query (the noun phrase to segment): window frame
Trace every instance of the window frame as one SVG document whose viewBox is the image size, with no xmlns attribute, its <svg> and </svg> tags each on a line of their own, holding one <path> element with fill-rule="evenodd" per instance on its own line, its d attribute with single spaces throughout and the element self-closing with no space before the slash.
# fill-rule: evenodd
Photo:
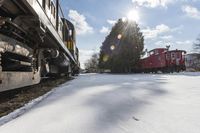
<svg viewBox="0 0 200 133">
<path fill-rule="evenodd" d="M 46 4 L 49 10 L 51 7 L 51 0 L 46 0 Z"/>
<path fill-rule="evenodd" d="M 55 6 L 52 0 L 51 3 L 51 13 L 55 19 L 56 16 L 56 11 Z"/>
</svg>

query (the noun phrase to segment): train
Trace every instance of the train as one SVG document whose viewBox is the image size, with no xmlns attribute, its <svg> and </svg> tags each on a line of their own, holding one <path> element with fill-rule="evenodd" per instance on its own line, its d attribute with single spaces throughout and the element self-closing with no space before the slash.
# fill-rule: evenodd
<svg viewBox="0 0 200 133">
<path fill-rule="evenodd" d="M 169 50 L 169 48 L 157 48 L 148 52 L 148 56 L 144 58 L 140 59 L 139 63 L 138 72 L 151 73 L 163 72 L 164 73 L 170 73 L 184 71 L 186 70 L 185 61 L 185 57 L 186 51 L 184 50 L 177 50 L 179 49 L 173 50 Z"/>
<path fill-rule="evenodd" d="M 40 83 L 41 79 L 44 77 L 66 76 L 77 75 L 79 72 L 80 67 L 79 58 L 79 51 L 76 44 L 76 33 L 74 25 L 68 20 L 64 16 L 59 0 L 0 0 L 0 92 L 6 91 L 27 86 L 29 86 Z"/>
</svg>

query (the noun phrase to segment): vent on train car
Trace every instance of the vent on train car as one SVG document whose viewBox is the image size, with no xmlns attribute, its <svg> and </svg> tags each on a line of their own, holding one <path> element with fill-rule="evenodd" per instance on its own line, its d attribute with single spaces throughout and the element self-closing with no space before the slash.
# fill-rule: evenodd
<svg viewBox="0 0 200 133">
<path fill-rule="evenodd" d="M 1 56 L 1 63 L 2 71 L 9 71 L 24 72 L 31 72 L 32 70 L 32 59 L 29 57 L 24 56 L 17 54 L 9 52 L 4 52 L 6 53 L 2 53 Z"/>
</svg>

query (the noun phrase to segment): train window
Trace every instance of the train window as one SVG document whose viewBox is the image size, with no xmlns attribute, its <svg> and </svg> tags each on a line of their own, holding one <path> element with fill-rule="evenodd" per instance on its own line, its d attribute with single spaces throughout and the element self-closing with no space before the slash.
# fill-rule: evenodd
<svg viewBox="0 0 200 133">
<path fill-rule="evenodd" d="M 182 58 L 185 58 L 185 52 L 182 52 Z"/>
<path fill-rule="evenodd" d="M 51 2 L 51 14 L 53 14 L 53 2 Z"/>
<path fill-rule="evenodd" d="M 175 58 L 175 54 L 173 53 L 171 54 L 172 58 Z"/>
<path fill-rule="evenodd" d="M 55 6 L 53 2 L 51 2 L 51 12 L 55 19 Z"/>
<path fill-rule="evenodd" d="M 47 0 L 42 0 L 42 6 L 45 10 L 46 1 Z"/>
<path fill-rule="evenodd" d="M 51 3 L 51 0 L 47 0 L 47 5 L 50 10 Z"/>
<path fill-rule="evenodd" d="M 154 51 L 150 51 L 149 55 L 150 53 L 150 55 L 154 55 Z"/>
<path fill-rule="evenodd" d="M 69 33 L 70 38 L 72 35 L 72 30 L 70 28 Z"/>
<path fill-rule="evenodd" d="M 60 22 L 60 31 L 62 31 L 62 27 L 63 27 L 61 20 Z"/>
</svg>

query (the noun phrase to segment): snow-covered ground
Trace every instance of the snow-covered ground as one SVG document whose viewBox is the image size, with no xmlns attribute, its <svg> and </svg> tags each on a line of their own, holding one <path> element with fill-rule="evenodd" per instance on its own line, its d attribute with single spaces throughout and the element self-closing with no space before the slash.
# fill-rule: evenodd
<svg viewBox="0 0 200 133">
<path fill-rule="evenodd" d="M 182 73 L 180 74 L 165 74 L 167 75 L 159 74 L 155 75 L 151 74 L 119 75 L 97 74 L 88 74 L 79 76 L 78 78 L 59 87 L 48 97 L 21 116 L 1 126 L 0 127 L 0 133 L 200 133 L 200 73 Z"/>
</svg>

